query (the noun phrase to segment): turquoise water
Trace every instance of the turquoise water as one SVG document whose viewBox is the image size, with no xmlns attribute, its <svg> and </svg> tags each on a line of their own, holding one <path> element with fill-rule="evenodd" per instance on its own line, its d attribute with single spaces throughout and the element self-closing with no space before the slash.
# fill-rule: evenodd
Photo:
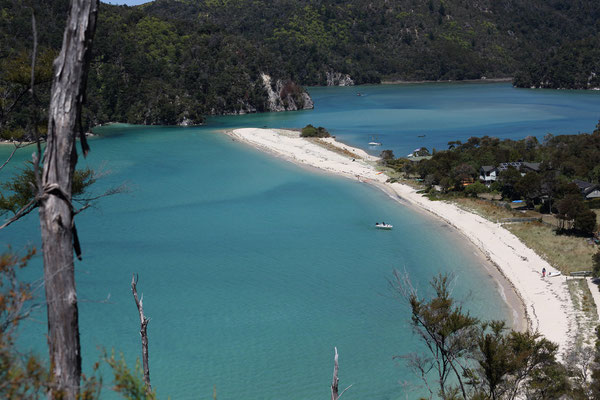
<svg viewBox="0 0 600 400">
<path fill-rule="evenodd" d="M 266 117 L 262 115 L 250 115 L 237 118 L 217 118 L 210 120 L 211 124 L 224 127 L 235 126 L 242 122 L 250 126 L 289 127 L 302 127 L 309 123 L 326 127 L 349 145 L 363 148 L 377 156 L 382 149 L 393 149 L 395 156 L 405 156 L 416 148 L 424 146 L 440 150 L 448 148 L 447 143 L 454 140 L 465 140 L 472 136 L 493 136 L 501 138 L 520 139 L 530 135 L 543 139 L 546 134 L 573 134 L 593 131 L 600 118 L 600 92 L 593 91 L 516 89 L 507 83 L 432 83 L 428 84 L 387 85 L 332 88 L 316 87 L 309 89 L 316 105 L 314 110 L 291 113 L 273 113 Z M 382 147 L 368 148 L 367 144 L 374 138 L 383 143 Z"/>
<path fill-rule="evenodd" d="M 210 398 L 215 385 L 220 399 L 280 399 L 282 393 L 293 399 L 328 398 L 334 346 L 340 351 L 340 386 L 354 385 L 343 397 L 350 399 L 404 399 L 401 382 L 420 383 L 395 356 L 419 349 L 410 327 L 407 307 L 392 295 L 387 282 L 394 269 L 405 269 L 423 293 L 430 278 L 439 271 L 451 271 L 458 277 L 454 291 L 476 315 L 500 319 L 509 313 L 472 248 L 462 244 L 465 240 L 439 221 L 394 202 L 382 192 L 357 182 L 304 169 L 255 151 L 214 131 L 226 126 L 270 126 L 299 127 L 311 121 L 332 129 L 344 142 L 359 143 L 373 130 L 384 132 L 384 125 L 394 126 L 397 110 L 390 105 L 400 98 L 419 98 L 414 107 L 424 110 L 427 96 L 433 104 L 449 103 L 466 118 L 482 101 L 465 100 L 474 88 L 484 97 L 499 99 L 509 108 L 511 92 L 515 103 L 522 104 L 524 94 L 532 104 L 541 103 L 530 96 L 554 97 L 555 109 L 574 109 L 573 126 L 595 125 L 591 102 L 600 105 L 600 96 L 568 92 L 521 91 L 502 85 L 427 85 L 359 88 L 366 96 L 355 96 L 356 88 L 314 88 L 315 111 L 216 118 L 205 127 L 179 128 L 113 126 L 98 130 L 102 137 L 91 141 L 92 152 L 85 163 L 108 174 L 96 184 L 95 192 L 125 182 L 130 192 L 105 199 L 77 218 L 85 259 L 76 265 L 84 366 L 88 368 L 98 357 L 98 346 L 122 351 L 131 366 L 139 354 L 139 320 L 129 287 L 132 272 L 141 274 L 138 289 L 144 293 L 145 312 L 149 317 L 151 379 L 161 398 Z M 39 247 L 38 215 L 32 215 L 0 233 L 0 241 L 18 248 L 29 242 Z M 567 111 L 510 118 L 516 132 L 529 131 L 534 126 L 568 126 Z M 21 345 L 45 355 L 45 325 L 41 312 L 21 332 Z M 432 105 L 425 121 L 429 146 L 447 139 L 434 136 L 436 108 Z M 408 136 L 390 134 L 381 140 L 403 151 Z M 345 129 L 358 119 L 369 120 L 372 111 L 380 116 L 369 127 Z M 38 257 L 24 274 L 32 280 L 41 276 L 41 263 Z M 373 222 L 382 220 L 395 224 L 394 231 L 373 230 Z M 20 160 L 30 157 L 27 149 L 18 154 Z M 470 121 L 469 133 L 477 130 L 476 122 Z M 339 104 L 347 104 L 351 111 L 344 112 Z M 353 101 L 372 103 L 372 109 Z M 114 398 L 106 388 L 103 398 Z M 418 387 L 408 398 L 417 397 Z"/>
</svg>

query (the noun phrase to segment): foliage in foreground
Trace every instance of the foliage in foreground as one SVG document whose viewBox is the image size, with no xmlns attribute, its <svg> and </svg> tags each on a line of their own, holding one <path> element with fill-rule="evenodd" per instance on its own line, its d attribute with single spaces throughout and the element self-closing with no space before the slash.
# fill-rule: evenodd
<svg viewBox="0 0 600 400">
<path fill-rule="evenodd" d="M 596 361 L 590 365 L 580 361 L 584 358 L 577 354 L 569 355 L 568 359 L 577 359 L 577 362 L 563 364 L 557 361 L 558 346 L 534 331 L 518 332 L 507 328 L 505 321 L 481 321 L 462 309 L 451 296 L 451 278 L 440 274 L 432 279 L 433 295 L 428 299 L 420 298 L 407 277 L 395 272 L 391 285 L 409 303 L 414 331 L 427 350 L 425 354 L 413 353 L 402 356 L 410 367 L 423 381 L 432 398 L 438 396 L 443 399 L 459 399 L 498 400 L 522 398 L 533 399 L 556 399 L 564 397 L 570 399 L 591 399 L 600 382 L 600 356 L 596 348 Z M 591 350 L 579 349 L 580 354 Z M 591 371 L 592 380 L 588 379 Z"/>
<path fill-rule="evenodd" d="M 35 250 L 29 250 L 24 256 L 19 257 L 9 252 L 0 255 L 0 389 L 0 398 L 11 399 L 36 399 L 48 382 L 48 372 L 36 356 L 29 354 L 21 354 L 15 347 L 15 335 L 20 323 L 28 314 L 26 302 L 31 299 L 31 289 L 30 285 L 19 283 L 16 277 L 16 270 L 24 267 L 34 254 Z"/>
<path fill-rule="evenodd" d="M 10 400 L 32 400 L 45 398 L 48 391 L 53 385 L 52 378 L 47 365 L 34 354 L 23 353 L 16 348 L 16 336 L 21 322 L 28 317 L 32 308 L 31 302 L 33 294 L 31 285 L 20 282 L 17 278 L 17 270 L 26 266 L 29 261 L 36 253 L 35 249 L 30 249 L 21 257 L 10 251 L 0 255 L 0 398 Z M 153 400 L 157 397 L 154 392 L 148 393 L 145 388 L 138 359 L 135 370 L 131 371 L 127 366 L 122 356 L 117 359 L 113 351 L 110 357 L 105 354 L 103 361 L 107 363 L 113 373 L 114 384 L 112 389 L 126 399 L 131 400 Z M 88 377 L 82 376 L 81 388 L 79 396 L 79 400 L 92 400 L 99 399 L 103 380 L 98 375 L 99 362 L 93 366 L 93 373 Z"/>
<path fill-rule="evenodd" d="M 34 167 L 31 162 L 27 162 L 26 166 L 20 172 L 11 179 L 0 183 L 0 189 L 3 189 L 0 193 L 0 216 L 7 212 L 15 214 L 34 199 L 38 191 L 35 176 Z M 91 185 L 95 183 L 97 178 L 95 173 L 92 169 L 84 168 L 85 169 L 75 170 L 73 176 L 72 189 L 73 201 L 83 200 L 81 197 Z"/>
<path fill-rule="evenodd" d="M 103 359 L 112 369 L 114 376 L 114 385 L 112 389 L 124 398 L 128 400 L 156 400 L 156 393 L 147 391 L 142 376 L 142 371 L 139 359 L 136 362 L 135 370 L 130 370 L 126 363 L 122 353 L 119 358 L 116 359 L 114 349 L 109 357 L 105 352 Z"/>
</svg>

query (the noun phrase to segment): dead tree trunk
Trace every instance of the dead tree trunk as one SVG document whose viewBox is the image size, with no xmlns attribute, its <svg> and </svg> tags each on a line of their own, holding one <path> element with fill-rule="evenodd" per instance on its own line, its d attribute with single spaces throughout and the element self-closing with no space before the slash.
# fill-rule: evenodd
<svg viewBox="0 0 600 400">
<path fill-rule="evenodd" d="M 332 394 L 331 398 L 332 400 L 336 400 L 339 398 L 338 389 L 338 382 L 339 384 L 338 373 L 339 368 L 338 361 L 338 356 L 337 347 L 334 348 L 335 353 L 334 358 L 334 366 L 333 377 L 331 387 L 331 394 Z"/>
<path fill-rule="evenodd" d="M 337 400 L 353 385 L 351 385 L 346 388 L 339 394 L 339 389 L 338 385 L 339 383 L 338 374 L 339 368 L 337 347 L 334 347 L 335 354 L 334 357 L 334 366 L 333 377 L 331 387 L 331 400 Z"/>
<path fill-rule="evenodd" d="M 152 389 L 151 390 L 149 371 L 148 339 L 147 332 L 147 326 L 149 321 L 144 314 L 143 309 L 143 294 L 142 298 L 138 298 L 137 289 L 136 287 L 137 283 L 137 279 L 135 275 L 132 278 L 131 287 L 134 298 L 140 317 L 140 333 L 142 341 L 142 356 L 144 377 L 144 381 L 147 393 L 151 393 Z"/>
<path fill-rule="evenodd" d="M 71 202 L 72 178 L 77 158 L 75 140 L 79 125 L 81 108 L 84 97 L 92 40 L 95 31 L 99 0 L 71 0 L 61 52 L 54 62 L 54 75 L 50 102 L 47 144 L 43 159 L 42 184 L 38 196 L 40 200 L 40 218 L 44 264 L 44 274 L 48 321 L 48 342 L 53 383 L 48 397 L 75 400 L 79 392 L 81 372 L 81 362 L 77 299 L 75 286 L 73 248 L 78 246 L 73 220 L 73 210 Z"/>
</svg>

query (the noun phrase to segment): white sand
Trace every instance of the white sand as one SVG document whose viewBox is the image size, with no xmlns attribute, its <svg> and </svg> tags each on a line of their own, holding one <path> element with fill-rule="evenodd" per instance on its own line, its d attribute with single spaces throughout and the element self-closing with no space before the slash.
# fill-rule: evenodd
<svg viewBox="0 0 600 400">
<path fill-rule="evenodd" d="M 339 154 L 309 140 L 300 138 L 298 132 L 278 130 L 247 128 L 227 132 L 231 137 L 236 138 L 253 146 L 298 163 L 315 167 L 338 174 L 383 186 L 401 198 L 441 218 L 462 232 L 473 242 L 510 282 L 525 306 L 529 327 L 533 330 L 538 331 L 551 341 L 559 344 L 561 353 L 573 347 L 576 325 L 573 306 L 564 276 L 547 277 L 543 279 L 541 275 L 542 267 L 554 275 L 558 272 L 532 250 L 527 247 L 516 237 L 500 225 L 463 210 L 448 202 L 432 201 L 417 193 L 412 187 L 398 183 L 385 183 L 388 177 L 376 170 L 371 163 L 378 158 L 370 156 L 363 151 L 329 139 L 328 142 L 357 155 L 354 162 L 351 157 Z"/>
</svg>

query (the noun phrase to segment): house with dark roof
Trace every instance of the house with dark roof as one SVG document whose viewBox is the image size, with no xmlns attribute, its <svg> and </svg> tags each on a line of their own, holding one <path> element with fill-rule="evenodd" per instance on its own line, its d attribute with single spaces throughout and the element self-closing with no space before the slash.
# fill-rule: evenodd
<svg viewBox="0 0 600 400">
<path fill-rule="evenodd" d="M 485 183 L 486 184 L 490 184 L 495 181 L 497 180 L 498 172 L 497 168 L 493 166 L 482 166 L 480 169 L 480 174 L 479 179 Z"/>
<path fill-rule="evenodd" d="M 506 163 L 500 163 L 497 168 L 499 172 L 504 171 L 511 167 L 516 169 L 521 172 L 522 175 L 524 175 L 528 172 L 539 172 L 540 167 L 540 163 L 520 162 L 508 162 Z"/>
<path fill-rule="evenodd" d="M 483 182 L 488 185 L 497 180 L 499 174 L 507 169 L 512 167 L 518 170 L 523 177 L 527 172 L 539 172 L 540 168 L 540 163 L 520 162 L 508 162 L 506 163 L 500 163 L 497 167 L 491 166 L 482 166 L 480 169 L 480 174 L 479 179 Z"/>
<path fill-rule="evenodd" d="M 576 179 L 572 181 L 579 187 L 581 192 L 585 199 L 589 199 L 600 198 L 600 184 L 596 184 Z"/>
<path fill-rule="evenodd" d="M 539 163 L 522 162 L 520 167 L 519 170 L 522 174 L 526 174 L 528 172 L 539 172 L 540 170 L 540 163 Z"/>
</svg>

